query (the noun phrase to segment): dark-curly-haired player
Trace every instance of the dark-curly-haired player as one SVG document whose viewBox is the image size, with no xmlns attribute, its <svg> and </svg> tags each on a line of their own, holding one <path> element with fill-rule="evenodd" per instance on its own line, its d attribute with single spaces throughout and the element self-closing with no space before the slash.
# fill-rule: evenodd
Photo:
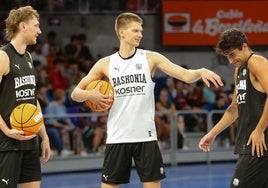
<svg viewBox="0 0 268 188">
<path fill-rule="evenodd" d="M 216 52 L 225 56 L 231 64 L 235 66 L 234 76 L 235 88 L 232 101 L 230 105 L 219 122 L 202 138 L 199 144 L 200 149 L 204 151 L 208 151 L 216 136 L 238 119 L 238 127 L 235 146 L 235 153 L 239 155 L 238 161 L 230 187 L 235 188 L 268 188 L 268 150 L 267 152 L 268 136 L 267 128 L 268 122 L 268 102 L 267 98 L 268 88 L 268 62 L 266 58 L 253 52 L 249 45 L 248 40 L 244 33 L 237 29 L 231 28 L 222 33 L 216 47 Z"/>
</svg>

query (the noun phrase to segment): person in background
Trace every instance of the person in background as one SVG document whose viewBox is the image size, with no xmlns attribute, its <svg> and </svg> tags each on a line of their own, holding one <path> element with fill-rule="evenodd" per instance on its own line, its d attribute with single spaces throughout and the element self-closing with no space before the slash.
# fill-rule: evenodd
<svg viewBox="0 0 268 188">
<path fill-rule="evenodd" d="M 17 9 L 12 9 L 9 13 L 5 21 L 6 25 L 6 35 L 8 43 L 0 48 L 0 118 L 0 176 L 1 178 L 0 187 L 16 188 L 19 183 L 19 188 L 40 188 L 41 182 L 41 171 L 40 158 L 42 163 L 44 163 L 48 161 L 50 157 L 50 145 L 48 136 L 44 124 L 41 127 L 38 133 L 28 136 L 24 136 L 24 132 L 21 130 L 12 129 L 10 123 L 10 114 L 17 105 L 24 103 L 29 103 L 40 107 L 36 94 L 36 85 L 34 67 L 30 53 L 26 50 L 27 46 L 36 44 L 37 38 L 41 33 L 39 19 L 39 15 L 36 10 L 29 6 L 25 6 Z M 41 139 L 41 142 L 39 146 L 39 135 Z M 41 145 L 41 153 L 39 151 Z"/>
<path fill-rule="evenodd" d="M 142 25 L 143 21 L 138 15 L 131 13 L 123 13 L 118 15 L 115 21 L 115 30 L 120 42 L 119 51 L 101 59 L 96 63 L 85 77 L 80 81 L 71 94 L 72 99 L 78 102 L 82 102 L 90 100 L 97 105 L 107 107 L 109 102 L 113 102 L 108 114 L 106 147 L 102 172 L 102 188 L 118 188 L 120 184 L 128 183 L 132 166 L 132 160 L 134 160 L 137 171 L 140 178 L 143 183 L 144 188 L 159 188 L 161 179 L 165 178 L 165 174 L 163 162 L 160 150 L 158 145 L 156 128 L 154 119 L 155 115 L 154 83 L 152 79 L 156 70 L 159 69 L 171 76 L 189 83 L 194 82 L 202 78 L 205 83 L 209 85 L 209 81 L 217 86 L 222 86 L 221 78 L 213 72 L 204 68 L 193 70 L 187 70 L 173 63 L 159 53 L 138 48 L 142 37 L 143 28 Z M 115 96 L 105 95 L 99 93 L 100 85 L 91 91 L 86 90 L 87 85 L 93 81 L 102 78 L 109 80 L 115 91 Z"/>
<path fill-rule="evenodd" d="M 43 56 L 47 57 L 46 56 L 50 53 L 50 47 L 53 46 L 55 47 L 55 50 L 56 54 L 59 53 L 60 49 L 58 44 L 57 43 L 57 36 L 56 32 L 52 31 L 49 31 L 47 34 L 47 40 L 42 46 L 42 52 Z"/>
<path fill-rule="evenodd" d="M 268 133 L 267 129 L 268 121 L 268 102 L 267 98 L 268 88 L 268 62 L 266 58 L 254 52 L 251 48 L 248 40 L 245 34 L 237 28 L 230 28 L 221 33 L 221 34 L 215 49 L 217 53 L 223 55 L 228 59 L 229 63 L 235 66 L 234 79 L 235 87 L 232 102 L 226 110 L 222 117 L 218 122 L 199 142 L 199 147 L 202 151 L 206 152 L 210 151 L 211 144 L 212 144 L 217 136 L 236 121 L 238 120 L 235 147 L 234 153 L 239 155 L 237 163 L 230 185 L 231 188 L 268 188 L 268 153 L 267 149 L 268 139 Z"/>
<path fill-rule="evenodd" d="M 51 144 L 52 148 L 56 148 L 58 156 L 65 156 L 73 154 L 74 153 L 70 150 L 72 149 L 71 142 L 71 135 L 75 128 L 75 126 L 72 122 L 70 118 L 66 117 L 67 113 L 67 109 L 64 103 L 66 99 L 66 95 L 64 90 L 59 89 L 55 89 L 53 93 L 53 101 L 49 102 L 45 110 L 45 114 L 48 116 L 45 120 L 48 135 L 51 141 Z"/>
<path fill-rule="evenodd" d="M 168 90 L 164 88 L 160 90 L 159 99 L 156 103 L 156 111 L 155 120 L 157 132 L 157 135 L 161 149 L 170 148 L 169 143 L 171 128 L 171 114 L 177 113 L 176 112 L 176 107 L 174 103 L 169 101 L 168 98 Z M 182 139 L 183 138 L 185 126 L 184 121 L 184 117 L 181 115 L 179 115 L 176 122 L 177 122 L 177 127 L 179 138 Z M 180 148 L 182 148 L 182 143 L 180 144 Z M 179 143 L 184 141 L 180 140 Z"/>
<path fill-rule="evenodd" d="M 33 61 L 39 61 L 44 68 L 48 67 L 47 66 L 47 61 L 46 56 L 42 54 L 42 50 L 43 44 L 41 41 L 38 41 L 36 45 L 33 46 L 33 51 L 32 49 L 31 54 Z"/>
<path fill-rule="evenodd" d="M 49 72 L 49 77 L 48 75 L 49 81 L 49 82 L 53 90 L 59 89 L 66 90 L 69 88 L 70 84 L 68 79 L 65 74 L 66 74 L 65 61 L 65 59 L 61 58 L 56 58 L 53 62 L 53 67 Z"/>
</svg>

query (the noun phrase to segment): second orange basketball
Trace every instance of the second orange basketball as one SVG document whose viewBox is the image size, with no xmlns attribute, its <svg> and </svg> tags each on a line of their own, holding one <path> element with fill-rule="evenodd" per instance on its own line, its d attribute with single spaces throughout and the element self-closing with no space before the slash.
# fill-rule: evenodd
<svg viewBox="0 0 268 188">
<path fill-rule="evenodd" d="M 92 90 L 98 86 L 100 83 L 101 85 L 100 90 L 100 94 L 101 93 L 105 95 L 114 95 L 114 91 L 112 86 L 108 81 L 102 80 L 96 80 L 89 83 L 89 84 L 86 89 L 87 90 Z M 94 103 L 89 100 L 88 99 L 85 103 L 91 110 L 96 111 L 104 111 L 109 109 L 112 104 L 112 102 L 108 104 L 110 105 L 107 107 L 106 108 L 99 105 L 94 104 Z"/>
</svg>

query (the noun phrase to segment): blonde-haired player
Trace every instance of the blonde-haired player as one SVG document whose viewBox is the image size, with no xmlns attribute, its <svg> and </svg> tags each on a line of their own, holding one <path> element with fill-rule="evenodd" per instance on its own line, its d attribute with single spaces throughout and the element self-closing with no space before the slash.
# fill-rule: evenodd
<svg viewBox="0 0 268 188">
<path fill-rule="evenodd" d="M 41 172 L 38 136 L 34 135 L 28 136 L 23 136 L 23 131 L 14 129 L 11 128 L 9 119 L 12 111 L 16 106 L 22 103 L 30 103 L 35 105 L 39 105 L 36 95 L 36 87 L 34 69 L 30 54 L 26 50 L 26 46 L 35 44 L 38 36 L 41 32 L 39 25 L 39 14 L 30 6 L 27 6 L 11 10 L 6 20 L 6 36 L 9 43 L 0 48 L 0 132 L 0 187 L 16 188 L 18 183 L 20 188 L 39 188 L 41 180 Z M 39 132 L 42 139 L 41 148 L 42 146 L 41 162 L 47 162 L 50 156 L 50 151 L 49 140 L 44 125 L 42 125 Z"/>
<path fill-rule="evenodd" d="M 82 102 L 89 99 L 95 103 L 106 106 L 105 105 L 112 100 L 109 96 L 105 96 L 99 93 L 97 88 L 92 91 L 86 91 L 85 88 L 91 81 L 106 77 L 111 83 L 114 88 L 114 101 L 109 112 L 107 127 L 107 142 L 102 174 L 102 188 L 117 188 L 121 184 L 129 182 L 131 168 L 133 159 L 139 176 L 145 188 L 159 188 L 161 179 L 165 178 L 165 174 L 162 157 L 157 142 L 157 138 L 154 117 L 155 110 L 154 97 L 154 83 L 152 78 L 157 68 L 171 76 L 184 81 L 188 83 L 196 81 L 202 78 L 208 86 L 210 82 L 218 86 L 223 84 L 220 77 L 215 73 L 204 68 L 196 70 L 187 70 L 179 66 L 174 64 L 161 54 L 154 52 L 137 48 L 139 45 L 143 35 L 142 20 L 138 15 L 131 13 L 122 13 L 115 19 L 115 30 L 120 42 L 120 46 L 119 51 L 98 61 L 86 76 L 84 77 L 73 91 L 71 96 L 74 101 Z"/>
</svg>

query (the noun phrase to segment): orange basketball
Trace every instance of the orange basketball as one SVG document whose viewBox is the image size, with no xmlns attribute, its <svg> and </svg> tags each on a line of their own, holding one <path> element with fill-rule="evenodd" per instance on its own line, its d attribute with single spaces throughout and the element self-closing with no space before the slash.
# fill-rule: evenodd
<svg viewBox="0 0 268 188">
<path fill-rule="evenodd" d="M 23 130 L 25 136 L 35 134 L 39 131 L 40 128 L 43 123 L 43 115 L 40 108 L 32 104 L 28 103 L 22 103 L 14 108 L 10 116 L 10 123 L 12 128 L 19 130 Z"/>
<path fill-rule="evenodd" d="M 100 90 L 100 94 L 101 93 L 105 95 L 114 95 L 114 91 L 112 85 L 108 82 L 104 80 L 94 80 L 96 81 L 92 81 L 86 88 L 86 90 L 92 90 L 98 86 L 100 83 L 101 85 Z M 112 102 L 108 104 L 110 105 L 107 107 L 106 108 L 99 105 L 94 104 L 94 103 L 89 100 L 88 100 L 84 102 L 86 103 L 85 104 L 94 111 L 104 111 L 109 109 L 112 104 Z"/>
</svg>

